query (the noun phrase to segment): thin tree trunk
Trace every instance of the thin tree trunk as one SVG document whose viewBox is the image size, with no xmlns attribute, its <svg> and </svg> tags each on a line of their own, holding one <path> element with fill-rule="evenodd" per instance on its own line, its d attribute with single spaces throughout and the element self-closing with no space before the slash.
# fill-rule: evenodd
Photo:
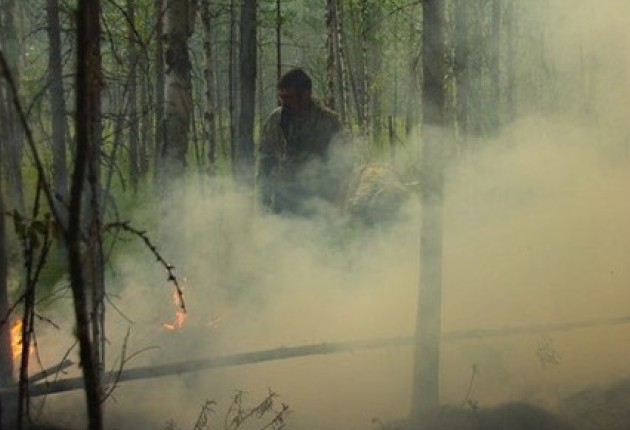
<svg viewBox="0 0 630 430">
<path fill-rule="evenodd" d="M 515 63 L 516 59 L 515 54 L 515 41 L 514 37 L 516 21 L 514 19 L 514 5 L 515 0 L 507 0 L 507 8 L 505 13 L 506 19 L 506 82 L 506 122 L 511 122 L 515 119 L 516 113 L 515 94 L 516 90 L 515 73 L 516 67 Z"/>
<path fill-rule="evenodd" d="M 278 82 L 282 75 L 282 17 L 281 0 L 277 0 L 276 3 L 276 75 Z"/>
<path fill-rule="evenodd" d="M 161 155 L 164 150 L 165 124 L 164 117 L 165 95 L 165 70 L 164 47 L 164 0 L 155 0 L 154 6 L 156 17 L 156 37 L 155 60 L 155 125 L 153 161 L 154 169 L 154 185 L 158 185 L 161 177 L 160 173 L 162 169 L 162 159 Z"/>
<path fill-rule="evenodd" d="M 441 320 L 442 245 L 443 201 L 443 147 L 442 130 L 445 126 L 444 71 L 444 4 L 442 0 L 425 0 L 422 5 L 422 20 L 423 24 L 422 41 L 423 83 L 422 91 L 423 109 L 423 129 L 421 171 L 422 196 L 422 210 L 419 295 L 417 314 L 412 414 L 412 421 L 419 424 L 427 414 L 439 405 L 439 379 Z"/>
<path fill-rule="evenodd" d="M 349 125 L 350 109 L 348 97 L 349 97 L 349 81 L 347 64 L 344 47 L 343 22 L 343 5 L 336 0 L 335 2 L 336 8 L 336 37 L 338 69 L 338 75 L 340 83 L 341 93 L 341 119 L 344 124 Z"/>
<path fill-rule="evenodd" d="M 230 18 L 229 31 L 228 82 L 228 104 L 230 156 L 233 177 L 237 177 L 236 145 L 236 124 L 235 115 L 236 105 L 235 76 L 236 48 L 236 7 L 235 0 L 230 0 L 229 16 Z"/>
<path fill-rule="evenodd" d="M 13 383 L 13 355 L 11 347 L 11 341 L 10 332 L 11 324 L 8 315 L 9 304 L 8 300 L 7 279 L 7 258 L 5 220 L 5 216 L 3 214 L 0 218 L 0 387 L 7 387 Z M 10 412 L 11 408 L 7 407 L 10 400 L 9 396 L 0 396 L 0 429 L 4 428 L 9 430 L 12 418 Z M 0 215 L 5 213 L 2 184 L 0 181 Z M 2 177 L 2 163 L 0 163 L 0 177 Z M 2 112 L 0 112 L 0 120 L 3 119 Z"/>
<path fill-rule="evenodd" d="M 468 48 L 469 44 L 468 37 L 467 9 L 468 0 L 457 0 L 455 7 L 454 73 L 456 85 L 455 96 L 455 118 L 457 130 L 464 147 L 466 146 L 466 139 L 468 135 L 468 103 L 470 87 L 469 84 L 469 63 Z"/>
<path fill-rule="evenodd" d="M 213 45 L 213 23 L 209 4 L 210 0 L 201 0 L 200 7 L 200 13 L 203 26 L 204 36 L 204 80 L 205 90 L 204 99 L 205 105 L 203 126 L 204 134 L 204 138 L 207 144 L 208 172 L 212 177 L 216 172 L 216 129 L 215 106 L 215 75 Z"/>
<path fill-rule="evenodd" d="M 64 202 L 66 201 L 68 183 L 67 172 L 66 146 L 65 142 L 66 134 L 66 109 L 64 93 L 61 51 L 61 39 L 58 0 L 47 0 L 46 7 L 47 13 L 49 45 L 49 87 L 51 110 L 52 136 L 51 135 L 52 152 L 53 189 L 57 198 Z M 61 210 L 64 205 L 60 204 L 58 208 L 58 213 L 62 213 L 66 210 Z"/>
<path fill-rule="evenodd" d="M 360 5 L 360 39 L 359 37 L 361 54 L 360 58 L 361 82 L 358 107 L 360 108 L 359 119 L 362 135 L 368 138 L 370 130 L 369 123 L 369 106 L 370 100 L 369 93 L 370 81 L 369 76 L 368 53 L 368 37 L 369 31 L 373 31 L 373 29 L 368 29 L 368 7 L 367 0 L 361 0 Z"/>
<path fill-rule="evenodd" d="M 254 129 L 257 61 L 257 31 L 256 27 L 257 5 L 257 0 L 243 0 L 241 14 L 240 61 L 240 104 L 238 130 L 237 166 L 237 179 L 242 183 L 253 188 L 254 182 L 254 142 L 253 133 Z"/>
<path fill-rule="evenodd" d="M 134 0 L 127 0 L 127 10 L 128 30 L 127 63 L 130 68 L 128 78 L 128 124 L 129 128 L 128 143 L 128 151 L 129 177 L 133 190 L 136 191 L 140 175 L 139 160 L 139 132 L 137 100 L 137 82 L 138 58 L 136 46 L 137 40 L 135 26 L 135 4 Z"/>
<path fill-rule="evenodd" d="M 149 168 L 150 147 L 149 142 L 153 142 L 153 124 L 152 97 L 150 89 L 151 82 L 149 68 L 145 57 L 143 55 L 141 71 L 142 69 L 140 91 L 141 124 L 140 129 L 139 156 L 139 173 L 141 177 L 145 177 L 148 172 Z"/>
<path fill-rule="evenodd" d="M 326 94 L 325 103 L 329 108 L 334 109 L 336 108 L 335 73 L 335 10 L 335 0 L 327 0 L 326 5 L 325 25 L 326 27 L 326 50 L 327 54 L 326 61 Z"/>
<path fill-rule="evenodd" d="M 490 106 L 491 110 L 490 117 L 490 133 L 495 136 L 500 126 L 501 99 L 500 82 L 500 57 L 501 35 L 501 9 L 499 0 L 492 0 L 491 7 L 491 18 L 490 61 L 490 73 L 491 95 Z"/>
</svg>

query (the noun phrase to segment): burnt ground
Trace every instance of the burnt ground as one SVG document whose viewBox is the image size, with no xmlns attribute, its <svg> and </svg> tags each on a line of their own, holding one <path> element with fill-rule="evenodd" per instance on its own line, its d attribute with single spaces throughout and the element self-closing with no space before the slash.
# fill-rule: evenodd
<svg viewBox="0 0 630 430">
<path fill-rule="evenodd" d="M 426 426 L 421 429 L 402 421 L 376 424 L 371 430 L 630 430 L 630 378 L 606 387 L 595 386 L 584 389 L 564 399 L 554 412 L 529 404 L 520 402 L 507 403 L 490 407 L 478 407 L 474 405 L 460 406 L 445 406 L 434 412 L 429 419 Z M 27 428 L 27 430 L 67 430 L 52 424 L 41 423 Z M 291 422 L 289 418 L 286 429 L 291 430 Z M 219 425 L 215 430 L 221 430 Z"/>
<path fill-rule="evenodd" d="M 534 405 L 518 402 L 489 407 L 479 407 L 475 405 L 459 406 L 445 406 L 434 412 L 421 429 L 404 422 L 397 422 L 380 425 L 380 430 L 630 430 L 630 379 L 621 381 L 606 387 L 589 387 L 563 400 L 555 411 L 549 411 Z"/>
</svg>

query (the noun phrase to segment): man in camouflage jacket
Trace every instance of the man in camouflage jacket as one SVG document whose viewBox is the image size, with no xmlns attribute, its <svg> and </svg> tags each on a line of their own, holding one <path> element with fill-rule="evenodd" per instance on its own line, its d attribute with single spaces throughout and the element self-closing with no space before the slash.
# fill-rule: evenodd
<svg viewBox="0 0 630 430">
<path fill-rule="evenodd" d="M 262 203 L 273 211 L 305 214 L 309 212 L 308 203 L 316 199 L 332 200 L 337 197 L 339 190 L 338 176 L 331 172 L 327 160 L 331 145 L 342 128 L 338 116 L 332 111 L 322 106 L 312 98 L 312 80 L 302 69 L 293 69 L 282 76 L 277 87 L 281 105 L 273 111 L 264 125 L 259 147 L 257 185 Z"/>
</svg>

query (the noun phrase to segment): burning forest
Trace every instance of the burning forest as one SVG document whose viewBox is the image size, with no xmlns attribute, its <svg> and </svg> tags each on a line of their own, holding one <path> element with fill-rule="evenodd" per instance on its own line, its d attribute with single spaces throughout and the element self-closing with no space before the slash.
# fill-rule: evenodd
<svg viewBox="0 0 630 430">
<path fill-rule="evenodd" d="M 209 0 L 33 2 L 0 1 L 0 351 L 0 430 L 72 429 L 239 430 L 321 429 L 404 430 L 626 430 L 630 425 L 630 261 L 630 85 L 630 61 L 621 54 L 627 51 L 629 7 L 623 0 L 522 2 L 511 0 L 426 0 L 422 2 L 359 0 L 243 2 Z"/>
</svg>

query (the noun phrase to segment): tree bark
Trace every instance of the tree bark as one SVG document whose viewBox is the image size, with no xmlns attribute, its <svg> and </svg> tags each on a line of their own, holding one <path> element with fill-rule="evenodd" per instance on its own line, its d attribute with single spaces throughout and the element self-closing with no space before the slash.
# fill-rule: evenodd
<svg viewBox="0 0 630 430">
<path fill-rule="evenodd" d="M 128 28 L 127 63 L 130 68 L 128 76 L 128 133 L 128 158 L 129 176 L 132 187 L 136 192 L 140 176 L 139 145 L 139 122 L 137 102 L 138 62 L 137 48 L 136 50 L 137 41 L 135 25 L 135 4 L 134 0 L 127 0 L 127 8 L 126 6 Z"/>
<path fill-rule="evenodd" d="M 444 70 L 444 4 L 442 0 L 425 0 L 422 5 L 422 20 L 423 24 L 422 41 L 423 82 L 422 90 L 423 126 L 421 172 L 422 200 L 419 298 L 417 312 L 416 339 L 412 407 L 412 422 L 421 423 L 426 414 L 439 405 L 439 377 L 441 321 L 442 244 L 443 200 L 443 147 L 442 130 L 445 125 Z"/>
<path fill-rule="evenodd" d="M 0 246 L 0 387 L 6 387 L 13 384 L 13 355 L 11 347 L 11 341 L 10 332 L 11 324 L 8 315 L 9 304 L 8 300 L 7 279 L 7 258 L 5 220 L 5 211 L 2 185 L 0 181 L 0 215 Z M 0 428 L 10 428 L 2 425 L 10 426 L 10 421 L 9 408 L 7 407 L 8 396 L 0 396 Z M 0 163 L 0 177 L 2 177 L 2 163 Z"/>
<path fill-rule="evenodd" d="M 254 183 L 254 140 L 253 133 L 254 129 L 257 63 L 257 26 L 256 22 L 257 12 L 257 0 L 243 0 L 241 14 L 240 61 L 240 108 L 238 128 L 238 143 L 236 164 L 237 180 L 246 186 L 253 187 Z"/>
<path fill-rule="evenodd" d="M 490 116 L 490 129 L 489 131 L 491 135 L 496 135 L 500 126 L 501 118 L 500 119 L 501 104 L 500 69 L 501 26 L 501 9 L 499 0 L 492 0 L 491 7 L 491 19 L 490 58 L 490 76 L 491 94 L 490 107 L 491 111 Z"/>
<path fill-rule="evenodd" d="M 470 79 L 469 62 L 469 58 L 468 53 L 469 49 L 467 13 L 467 0 L 457 0 L 455 7 L 455 12 L 454 71 L 454 75 L 456 84 L 455 101 L 455 120 L 458 134 L 463 143 L 464 148 L 466 145 L 466 138 L 468 134 L 468 102 L 470 87 L 469 83 Z"/>
<path fill-rule="evenodd" d="M 64 93 L 61 44 L 61 37 L 58 0 L 47 0 L 46 5 L 48 27 L 47 27 L 49 42 L 49 88 L 51 111 L 52 137 L 51 135 L 52 153 L 53 191 L 59 200 L 66 202 L 68 184 L 66 148 L 66 107 Z M 58 213 L 64 213 L 65 209 L 63 204 L 58 204 Z"/>
<path fill-rule="evenodd" d="M 155 78 L 155 124 L 153 161 L 154 167 L 154 185 L 158 186 L 161 176 L 160 174 L 163 169 L 161 155 L 164 151 L 165 126 L 164 116 L 165 102 L 165 72 L 164 49 L 164 0 L 155 0 L 154 6 L 156 18 Z"/>
<path fill-rule="evenodd" d="M 90 159 L 97 158 L 94 152 L 98 150 L 98 143 L 94 140 L 100 130 L 100 103 L 102 79 L 101 72 L 100 31 L 100 0 L 80 0 L 78 4 L 77 17 L 77 61 L 76 94 L 76 153 L 72 178 L 69 211 L 69 220 L 66 232 L 66 241 L 68 248 L 69 268 L 76 322 L 76 333 L 79 343 L 79 348 L 84 384 L 87 400 L 87 408 L 90 430 L 101 430 L 103 426 L 101 403 L 101 382 L 98 366 L 99 360 L 91 334 L 91 321 L 88 311 L 88 298 L 83 270 L 84 266 L 81 247 L 81 221 L 83 194 L 87 173 L 90 168 Z"/>
<path fill-rule="evenodd" d="M 336 37 L 336 45 L 337 53 L 336 57 L 337 65 L 337 73 L 340 90 L 340 115 L 342 123 L 349 125 L 350 109 L 350 104 L 348 99 L 349 95 L 349 81 L 347 63 L 345 54 L 343 29 L 344 25 L 343 20 L 343 5 L 337 0 L 335 0 Z"/>
<path fill-rule="evenodd" d="M 207 144 L 208 173 L 212 176 L 216 171 L 216 139 L 215 96 L 215 80 L 214 59 L 213 46 L 214 42 L 213 37 L 213 22 L 209 4 L 210 0 L 201 0 L 200 7 L 200 13 L 203 26 L 204 36 L 204 77 L 205 93 L 204 101 L 205 105 L 203 126 L 204 132 L 204 138 Z"/>
<path fill-rule="evenodd" d="M 336 101 L 335 70 L 335 30 L 336 20 L 335 18 L 336 12 L 335 0 L 327 0 L 326 5 L 325 23 L 326 31 L 326 50 L 327 54 L 326 59 L 326 92 L 325 105 L 332 109 L 335 109 L 337 104 Z"/>
<path fill-rule="evenodd" d="M 276 3 L 276 75 L 278 82 L 282 75 L 282 23 L 283 25 L 282 15 L 281 0 L 277 0 Z"/>
<path fill-rule="evenodd" d="M 8 97 L 3 100 L 7 121 L 5 125 L 6 135 L 1 162 L 5 163 L 5 173 L 7 180 L 7 192 L 5 204 L 8 210 L 15 209 L 24 214 L 23 178 L 21 166 L 23 151 L 23 135 L 18 124 L 17 115 Z M 20 49 L 15 19 L 17 10 L 15 0 L 0 0 L 0 41 L 3 47 L 11 75 L 19 89 L 19 76 L 18 61 L 20 53 Z"/>
<path fill-rule="evenodd" d="M 165 63 L 166 67 L 165 80 L 165 133 L 164 150 L 162 154 L 164 161 L 163 173 L 168 180 L 180 177 L 184 174 L 187 163 L 186 159 L 188 147 L 189 133 L 192 116 L 192 107 L 191 62 L 189 57 L 188 43 L 194 29 L 195 5 L 192 0 L 167 0 L 164 25 L 165 39 Z"/>
<path fill-rule="evenodd" d="M 507 0 L 506 10 L 505 14 L 506 20 L 506 118 L 506 122 L 511 122 L 515 119 L 516 113 L 515 95 L 516 89 L 516 67 L 515 63 L 516 59 L 515 55 L 515 41 L 514 36 L 515 30 L 514 9 L 516 0 Z"/>
</svg>

